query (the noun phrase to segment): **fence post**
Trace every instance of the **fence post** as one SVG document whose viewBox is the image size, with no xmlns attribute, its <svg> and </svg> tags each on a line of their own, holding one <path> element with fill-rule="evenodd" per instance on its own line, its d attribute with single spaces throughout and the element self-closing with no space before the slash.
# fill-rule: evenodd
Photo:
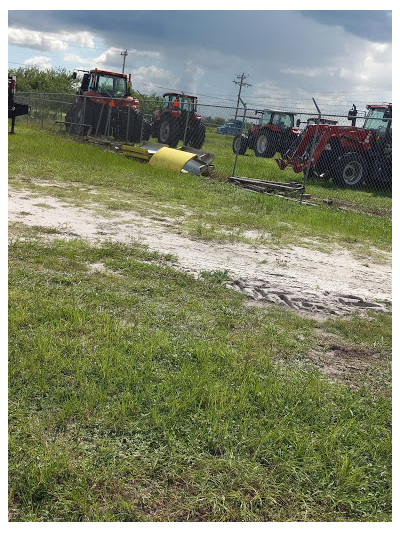
<svg viewBox="0 0 400 533">
<path fill-rule="evenodd" d="M 321 118 L 321 112 L 314 98 L 312 98 L 313 101 L 318 113 L 317 123 L 316 127 L 312 141 L 309 157 L 305 173 L 304 174 L 303 186 L 304 190 L 305 191 L 301 193 L 300 201 L 300 205 L 302 203 L 303 197 L 304 192 L 305 194 L 309 172 L 315 149 L 316 141 Z"/>
<path fill-rule="evenodd" d="M 143 143 L 142 142 L 143 136 L 144 118 L 146 106 L 145 103 L 145 98 L 136 88 L 135 92 L 138 93 L 142 100 L 141 99 L 139 108 L 141 112 L 141 124 L 140 133 L 139 144 Z M 143 104 L 143 109 L 142 107 Z"/>
<path fill-rule="evenodd" d="M 44 101 L 43 94 L 42 92 L 40 98 L 41 116 L 41 127 L 43 130 L 44 124 Z"/>
<path fill-rule="evenodd" d="M 80 132 L 83 136 L 85 131 L 84 125 L 85 123 L 86 109 L 86 96 L 83 96 L 83 112 L 81 118 L 81 123 Z"/>
<path fill-rule="evenodd" d="M 243 131 L 243 127 L 245 122 L 247 110 L 247 106 L 239 96 L 239 99 L 243 106 L 244 107 L 243 118 L 240 130 L 240 136 L 241 136 Z M 233 176 L 234 178 L 236 169 L 238 156 L 239 155 L 236 151 L 234 165 L 232 173 L 232 178 Z"/>
<path fill-rule="evenodd" d="M 187 113 L 186 116 L 185 127 L 183 141 L 183 145 L 186 145 L 186 141 L 188 125 L 189 116 L 190 110 L 189 112 L 190 106 L 190 102 L 188 98 L 184 95 L 184 97 L 186 100 L 186 101 L 188 108 L 186 112 Z M 184 94 L 183 91 L 182 94 Z"/>
<path fill-rule="evenodd" d="M 102 104 L 102 105 L 99 116 L 97 124 L 95 133 L 95 137 L 99 136 L 98 135 L 99 130 L 102 118 L 102 116 L 105 106 L 105 104 Z"/>
<path fill-rule="evenodd" d="M 128 144 L 129 140 L 129 132 L 130 118 L 131 108 L 132 107 L 128 106 L 127 115 L 126 133 L 126 141 Z"/>
</svg>

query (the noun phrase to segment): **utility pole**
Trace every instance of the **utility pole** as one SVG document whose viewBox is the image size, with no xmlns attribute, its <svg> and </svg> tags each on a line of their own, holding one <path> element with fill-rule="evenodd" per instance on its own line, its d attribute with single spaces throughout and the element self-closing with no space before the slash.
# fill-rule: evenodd
<svg viewBox="0 0 400 533">
<path fill-rule="evenodd" d="M 122 57 L 123 55 L 123 60 L 122 73 L 124 73 L 125 65 L 126 56 L 128 55 L 127 49 L 126 48 L 124 52 L 121 52 Z"/>
<path fill-rule="evenodd" d="M 244 80 L 249 76 L 243 73 L 242 74 L 237 76 L 237 79 L 241 81 L 232 80 L 234 84 L 239 85 L 239 92 L 238 94 L 237 105 L 235 113 L 235 123 L 237 118 L 237 117 L 241 94 L 242 87 L 245 86 L 251 86 L 251 84 L 247 84 Z"/>
</svg>

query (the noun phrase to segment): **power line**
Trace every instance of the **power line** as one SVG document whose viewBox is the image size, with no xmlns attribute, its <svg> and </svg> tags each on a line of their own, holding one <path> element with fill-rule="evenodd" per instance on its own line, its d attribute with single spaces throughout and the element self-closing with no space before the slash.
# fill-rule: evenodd
<svg viewBox="0 0 400 533">
<path fill-rule="evenodd" d="M 234 83 L 239 86 L 239 90 L 237 100 L 237 105 L 235 115 L 235 122 L 236 122 L 239 106 L 239 105 L 241 98 L 241 91 L 243 86 L 250 86 L 248 87 L 252 86 L 244 81 L 248 76 L 243 73 L 241 75 L 237 75 L 237 79 L 241 80 L 239 81 L 233 80 L 233 84 Z"/>
<path fill-rule="evenodd" d="M 121 52 L 121 56 L 123 56 L 123 60 L 122 73 L 124 73 L 125 67 L 126 56 L 128 55 L 128 52 L 126 48 L 124 52 Z"/>
</svg>

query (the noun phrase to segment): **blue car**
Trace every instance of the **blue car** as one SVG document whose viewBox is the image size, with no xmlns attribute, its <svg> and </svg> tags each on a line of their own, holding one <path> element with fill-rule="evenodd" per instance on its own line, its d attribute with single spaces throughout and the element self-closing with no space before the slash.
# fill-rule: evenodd
<svg viewBox="0 0 400 533">
<path fill-rule="evenodd" d="M 234 121 L 236 122 L 229 122 L 217 128 L 217 133 L 222 134 L 226 134 L 235 135 L 241 132 L 242 125 L 242 121 L 238 120 Z"/>
</svg>

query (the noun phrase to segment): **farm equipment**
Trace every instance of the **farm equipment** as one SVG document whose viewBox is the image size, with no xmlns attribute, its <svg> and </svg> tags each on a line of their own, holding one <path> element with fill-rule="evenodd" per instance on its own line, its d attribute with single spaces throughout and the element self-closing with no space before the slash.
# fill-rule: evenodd
<svg viewBox="0 0 400 533">
<path fill-rule="evenodd" d="M 159 143 L 165 144 L 171 147 L 176 147 L 181 139 L 186 145 L 199 149 L 202 147 L 205 139 L 205 126 L 201 119 L 203 118 L 197 113 L 197 97 L 193 96 L 189 96 L 182 93 L 165 93 L 163 97 L 161 109 L 155 111 L 153 115 L 152 136 L 158 139 Z"/>
<path fill-rule="evenodd" d="M 96 135 L 109 135 L 118 140 L 123 140 L 129 142 L 136 142 L 149 139 L 151 131 L 151 126 L 143 117 L 138 99 L 131 97 L 131 75 L 129 75 L 96 69 L 84 72 L 80 87 L 74 102 L 66 113 L 65 122 L 67 131 L 71 133 L 80 133 L 85 134 L 92 133 Z M 74 72 L 73 77 L 77 79 L 77 72 Z"/>
<path fill-rule="evenodd" d="M 189 173 L 199 175 L 209 175 L 215 166 L 211 164 L 215 158 L 213 154 L 200 149 L 187 146 L 183 146 L 177 149 L 168 147 L 164 144 L 147 142 L 139 146 L 134 146 L 122 145 L 122 151 L 125 156 L 145 162 L 149 162 L 150 166 L 172 170 L 184 173 Z"/>
<path fill-rule="evenodd" d="M 218 134 L 222 134 L 233 135 L 240 134 L 242 127 L 242 121 L 240 120 L 234 120 L 236 121 L 231 121 L 217 128 L 217 132 Z"/>
<path fill-rule="evenodd" d="M 266 109 L 261 111 L 256 111 L 255 114 L 261 114 L 258 124 L 251 126 L 247 135 L 241 134 L 236 135 L 233 141 L 233 152 L 243 156 L 248 148 L 254 150 L 256 156 L 269 158 L 274 156 L 277 151 L 283 154 L 300 134 L 300 130 L 294 126 L 294 119 L 295 113 L 287 112 L 279 110 Z"/>
<path fill-rule="evenodd" d="M 329 119 L 324 118 L 320 118 L 319 123 L 320 124 L 325 124 L 336 125 L 338 121 Z M 316 117 L 310 117 L 312 118 L 308 118 L 305 124 L 306 124 L 306 127 L 310 125 L 317 124 L 318 122 L 318 118 Z M 297 127 L 300 127 L 301 122 L 299 118 L 296 123 Z"/>
<path fill-rule="evenodd" d="M 392 104 L 376 104 L 367 106 L 368 112 L 362 127 L 355 127 L 357 112 L 354 105 L 347 118 L 352 122 L 352 126 L 345 126 L 325 124 L 309 125 L 287 151 L 283 155 L 281 159 L 276 159 L 279 168 L 283 170 L 290 165 L 296 173 L 305 172 L 309 165 L 309 173 L 317 177 L 330 178 L 339 186 L 355 188 L 360 187 L 364 181 L 369 183 L 380 182 L 391 183 L 392 171 Z"/>
<path fill-rule="evenodd" d="M 14 135 L 15 123 L 16 117 L 28 114 L 30 110 L 29 105 L 25 104 L 18 103 L 14 101 L 16 86 L 16 76 L 8 76 L 8 118 L 11 119 L 11 129 L 10 133 Z"/>
</svg>

